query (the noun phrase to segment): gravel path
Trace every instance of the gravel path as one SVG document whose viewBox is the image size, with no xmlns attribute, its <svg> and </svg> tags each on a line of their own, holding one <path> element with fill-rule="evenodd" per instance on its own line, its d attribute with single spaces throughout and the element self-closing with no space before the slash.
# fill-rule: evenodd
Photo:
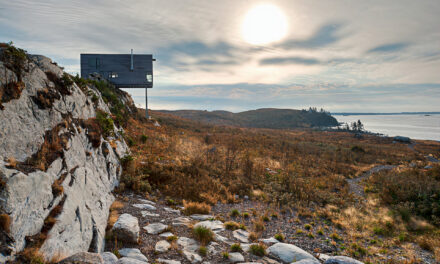
<svg viewBox="0 0 440 264">
<path fill-rule="evenodd" d="M 397 167 L 396 165 L 379 165 L 372 168 L 360 176 L 356 178 L 350 179 L 346 179 L 346 180 L 349 185 L 349 189 L 350 193 L 354 194 L 361 197 L 365 198 L 365 194 L 363 186 L 359 183 L 363 180 L 369 177 L 370 177 L 371 174 L 381 172 L 379 171 L 386 170 L 391 170 Z"/>
</svg>

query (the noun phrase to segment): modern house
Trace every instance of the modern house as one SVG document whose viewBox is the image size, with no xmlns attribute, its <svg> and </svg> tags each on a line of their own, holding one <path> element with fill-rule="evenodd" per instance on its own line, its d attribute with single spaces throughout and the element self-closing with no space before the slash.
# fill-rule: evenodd
<svg viewBox="0 0 440 264">
<path fill-rule="evenodd" d="M 118 88 L 145 88 L 146 96 L 146 115 L 148 118 L 148 111 L 147 88 L 153 88 L 153 61 L 156 61 L 151 54 L 133 54 L 133 49 L 130 54 L 80 54 L 81 74 L 82 78 L 88 78 L 92 74 L 97 73 L 99 74 L 113 84 Z"/>
</svg>

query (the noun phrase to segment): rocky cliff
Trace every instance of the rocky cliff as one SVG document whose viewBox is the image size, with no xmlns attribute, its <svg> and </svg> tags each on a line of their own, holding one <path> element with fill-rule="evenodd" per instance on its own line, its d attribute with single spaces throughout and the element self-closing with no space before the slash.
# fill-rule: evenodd
<svg viewBox="0 0 440 264">
<path fill-rule="evenodd" d="M 120 159 L 127 154 L 129 150 L 122 136 L 122 130 L 114 120 L 114 109 L 121 111 L 121 104 L 132 104 L 131 97 L 120 91 L 114 91 L 109 100 L 98 86 L 67 74 L 47 57 L 36 55 L 28 55 L 24 51 L 7 44 L 1 44 L 0 49 L 0 215 L 1 234 L 0 263 L 20 252 L 41 253 L 46 260 L 58 257 L 68 256 L 80 251 L 101 251 L 104 246 L 104 238 L 109 208 L 114 199 L 111 192 L 118 184 L 118 179 L 121 173 Z"/>
</svg>

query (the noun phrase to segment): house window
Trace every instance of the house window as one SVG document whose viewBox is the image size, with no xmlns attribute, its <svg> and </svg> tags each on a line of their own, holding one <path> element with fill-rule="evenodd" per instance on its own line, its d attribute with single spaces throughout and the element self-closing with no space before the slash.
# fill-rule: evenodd
<svg viewBox="0 0 440 264">
<path fill-rule="evenodd" d="M 152 83 L 153 81 L 153 77 L 152 73 L 148 73 L 147 72 L 146 77 L 147 82 Z"/>
<path fill-rule="evenodd" d="M 119 75 L 115 72 L 113 72 L 109 74 L 109 78 L 117 78 L 118 76 Z"/>
</svg>

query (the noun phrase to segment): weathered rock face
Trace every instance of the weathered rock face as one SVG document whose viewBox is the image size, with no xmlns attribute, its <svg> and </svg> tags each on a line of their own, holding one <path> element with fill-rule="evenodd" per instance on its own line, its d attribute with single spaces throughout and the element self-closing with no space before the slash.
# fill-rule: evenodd
<svg viewBox="0 0 440 264">
<path fill-rule="evenodd" d="M 0 255 L 13 255 L 26 247 L 35 246 L 48 259 L 57 255 L 68 256 L 81 251 L 102 251 L 104 247 L 104 238 L 109 209 L 114 199 L 111 192 L 117 184 L 122 170 L 119 159 L 127 154 L 129 150 L 122 137 L 119 129 L 112 125 L 111 137 L 105 137 L 100 131 L 95 119 L 97 112 L 110 113 L 109 108 L 104 102 L 99 91 L 92 86 L 78 87 L 67 75 L 63 75 L 63 70 L 44 56 L 29 56 L 25 69 L 21 71 L 20 76 L 0 59 L 0 97 L 1 101 L 0 118 L 0 208 L 2 216 L 10 220 L 7 230 L 0 233 L 1 241 Z M 21 94 L 10 100 L 3 100 L 2 96 L 11 83 L 22 86 Z"/>
</svg>

